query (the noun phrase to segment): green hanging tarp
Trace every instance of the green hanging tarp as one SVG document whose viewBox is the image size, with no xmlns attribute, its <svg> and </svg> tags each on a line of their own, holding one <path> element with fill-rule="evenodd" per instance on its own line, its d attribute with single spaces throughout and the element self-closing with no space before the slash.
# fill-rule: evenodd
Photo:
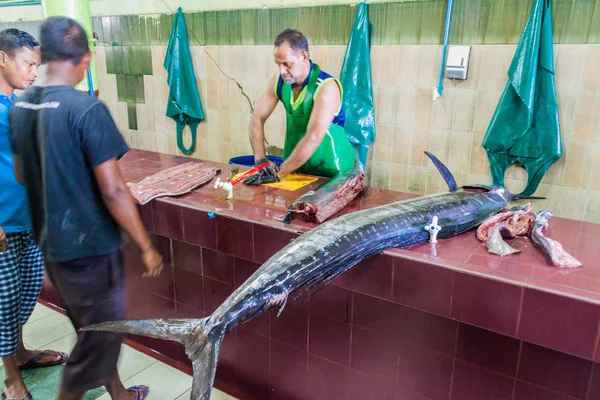
<svg viewBox="0 0 600 400">
<path fill-rule="evenodd" d="M 182 9 L 179 7 L 173 26 L 164 63 L 164 67 L 168 73 L 167 81 L 170 89 L 166 115 L 174 120 L 177 125 L 177 144 L 182 153 L 188 155 L 193 153 L 195 149 L 197 125 L 205 118 L 196 81 Z M 189 125 L 192 139 L 190 148 L 185 148 L 182 137 L 185 125 Z"/>
<path fill-rule="evenodd" d="M 370 37 L 371 29 L 368 14 L 368 5 L 362 1 L 358 7 L 355 20 L 345 55 L 340 77 L 343 88 L 343 107 L 347 117 L 345 124 L 345 130 L 349 140 L 358 154 L 359 167 L 364 171 L 370 144 L 375 140 L 375 118 L 372 88 L 370 56 Z"/>
<path fill-rule="evenodd" d="M 486 149 L 491 167 L 491 173 L 494 185 L 504 186 L 505 171 L 514 163 L 519 162 L 528 172 L 528 183 L 521 195 L 530 195 L 534 193 L 547 170 L 562 156 L 562 149 L 554 71 L 551 4 L 550 0 L 536 0 L 531 14 L 508 72 L 508 82 L 483 141 L 482 146 Z"/>
</svg>

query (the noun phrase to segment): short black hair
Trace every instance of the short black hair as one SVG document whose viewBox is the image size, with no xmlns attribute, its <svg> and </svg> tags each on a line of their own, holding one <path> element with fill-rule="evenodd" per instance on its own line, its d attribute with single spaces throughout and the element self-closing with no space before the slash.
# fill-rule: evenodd
<svg viewBox="0 0 600 400">
<path fill-rule="evenodd" d="M 90 51 L 87 34 L 81 25 L 76 21 L 67 17 L 55 16 L 46 19 L 42 24 L 40 37 L 41 45 L 42 63 L 54 61 L 71 61 L 75 64 L 79 64 L 84 56 Z"/>
<path fill-rule="evenodd" d="M 308 41 L 304 35 L 298 30 L 294 29 L 286 29 L 277 36 L 275 40 L 274 46 L 278 47 L 286 41 L 294 51 L 309 51 Z"/>
<path fill-rule="evenodd" d="M 24 47 L 28 48 L 31 50 L 40 45 L 33 36 L 28 33 L 15 28 L 10 28 L 0 31 L 0 51 L 1 51 L 7 54 L 11 57 L 19 50 Z"/>
</svg>

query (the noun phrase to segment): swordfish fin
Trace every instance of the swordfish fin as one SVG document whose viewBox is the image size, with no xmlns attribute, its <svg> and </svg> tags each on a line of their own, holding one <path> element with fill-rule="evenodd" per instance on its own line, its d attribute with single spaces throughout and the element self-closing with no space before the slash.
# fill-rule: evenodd
<svg viewBox="0 0 600 400">
<path fill-rule="evenodd" d="M 459 189 L 455 179 L 452 174 L 444 164 L 435 156 L 429 152 L 425 151 L 425 153 L 430 159 L 436 167 L 448 185 L 451 192 L 457 191 Z"/>
<path fill-rule="evenodd" d="M 528 196 L 524 196 L 512 194 L 509 195 L 510 201 L 527 200 L 542 200 L 546 199 L 546 197 Z"/>
<path fill-rule="evenodd" d="M 225 332 L 223 328 L 219 326 L 212 328 L 209 324 L 209 318 L 201 319 L 155 319 L 107 322 L 88 326 L 80 329 L 82 331 L 106 331 L 120 333 L 140 335 L 160 339 L 176 341 L 184 344 L 187 354 L 193 365 L 193 385 L 190 400 L 209 400 L 214 382 L 218 358 Z"/>
</svg>

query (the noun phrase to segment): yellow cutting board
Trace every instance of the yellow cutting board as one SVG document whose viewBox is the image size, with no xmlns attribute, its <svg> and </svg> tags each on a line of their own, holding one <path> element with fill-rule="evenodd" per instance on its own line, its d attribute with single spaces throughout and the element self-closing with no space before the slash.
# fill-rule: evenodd
<svg viewBox="0 0 600 400">
<path fill-rule="evenodd" d="M 320 178 L 313 176 L 295 174 L 291 174 L 284 177 L 281 181 L 262 185 L 266 186 L 286 190 L 291 191 L 295 191 L 318 180 Z M 235 175 L 232 180 L 236 179 L 244 173 L 240 173 Z M 243 184 L 241 181 L 239 184 Z"/>
</svg>

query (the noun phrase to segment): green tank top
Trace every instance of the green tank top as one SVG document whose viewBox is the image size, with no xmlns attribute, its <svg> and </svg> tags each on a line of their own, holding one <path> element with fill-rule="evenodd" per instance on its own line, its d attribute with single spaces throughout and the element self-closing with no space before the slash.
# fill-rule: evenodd
<svg viewBox="0 0 600 400">
<path fill-rule="evenodd" d="M 327 177 L 333 177 L 342 172 L 354 168 L 356 155 L 355 151 L 348 139 L 344 128 L 336 124 L 332 123 L 328 129 L 322 142 L 310 158 L 298 171 L 305 174 Z M 293 99 L 292 85 L 283 83 L 281 94 L 281 100 L 286 111 L 286 135 L 284 147 L 283 158 L 287 159 L 300 141 L 305 135 L 314 104 L 314 100 L 325 81 L 318 86 L 317 81 L 320 74 L 320 67 L 314 63 L 310 76 L 308 84 L 303 88 L 297 99 Z M 343 95 L 341 84 L 338 79 L 332 78 L 339 85 L 341 94 Z"/>
</svg>

